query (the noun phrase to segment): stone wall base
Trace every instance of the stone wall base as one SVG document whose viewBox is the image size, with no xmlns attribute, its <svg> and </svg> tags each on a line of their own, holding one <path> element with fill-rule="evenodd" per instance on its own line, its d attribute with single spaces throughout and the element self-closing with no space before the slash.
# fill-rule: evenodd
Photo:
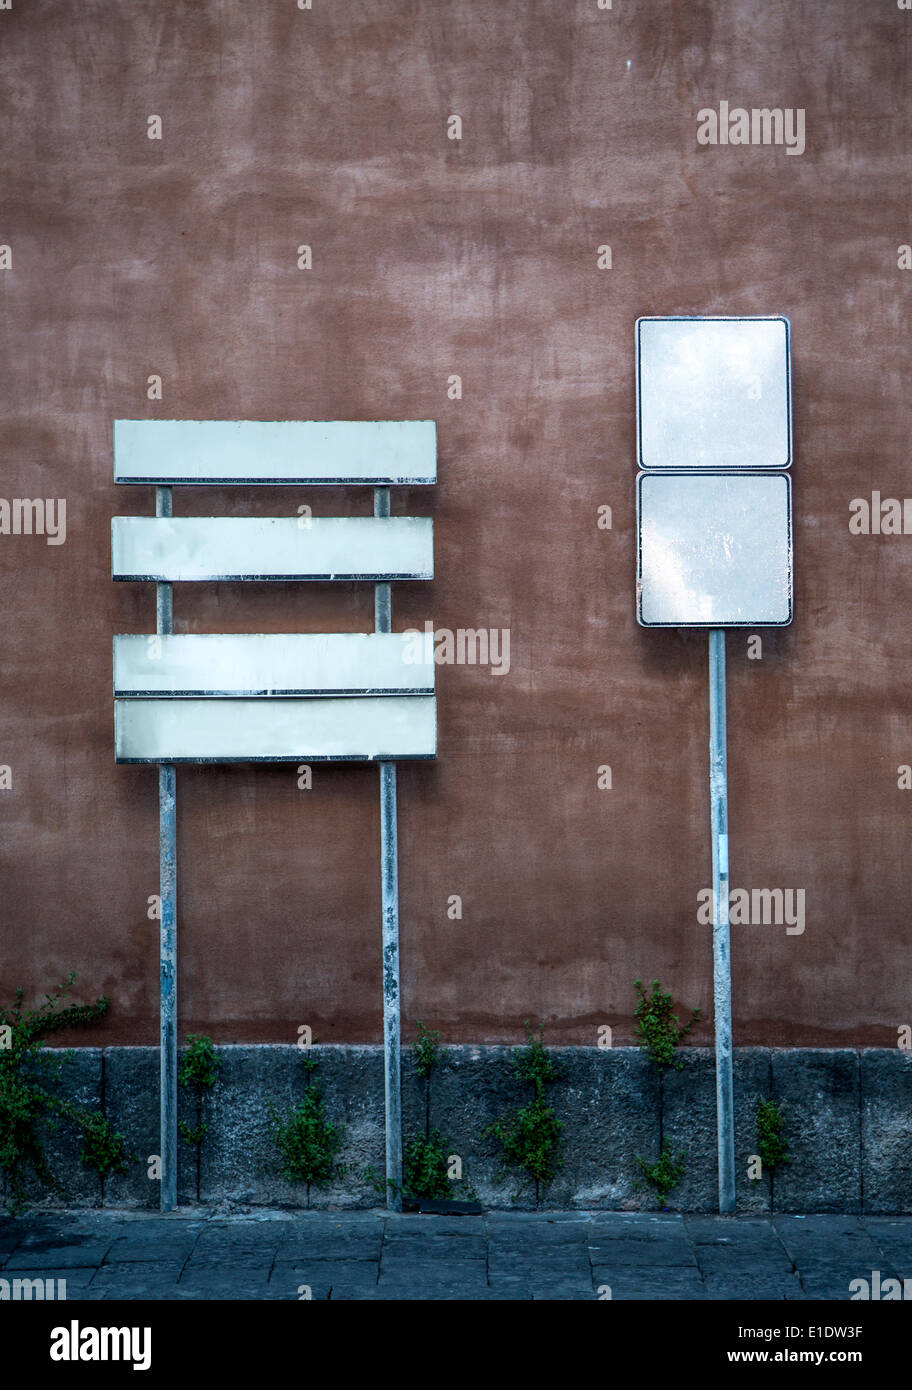
<svg viewBox="0 0 912 1390">
<path fill-rule="evenodd" d="M 638 1189 L 637 1155 L 655 1162 L 663 1136 L 686 1155 L 686 1174 L 667 1200 L 669 1209 L 697 1212 L 717 1210 L 716 1133 L 713 1051 L 683 1048 L 681 1070 L 665 1072 L 661 1085 L 655 1068 L 637 1048 L 550 1048 L 563 1071 L 547 1095 L 564 1127 L 562 1169 L 544 1193 L 527 1186 L 515 1201 L 516 1180 L 498 1180 L 497 1144 L 481 1132 L 504 1112 L 528 1101 L 532 1091 L 514 1076 L 511 1048 L 458 1046 L 444 1049 L 429 1082 L 417 1074 L 410 1048 L 403 1053 L 404 1137 L 438 1129 L 485 1208 L 655 1209 L 654 1193 Z M 745 1214 L 770 1212 L 912 1213 L 912 1056 L 897 1049 L 751 1049 L 736 1050 L 734 1064 L 738 1210 Z M 289 1183 L 276 1172 L 279 1154 L 270 1136 L 270 1100 L 283 1111 L 301 1097 L 307 1083 L 303 1050 L 294 1046 L 246 1045 L 218 1048 L 223 1061 L 219 1081 L 204 1099 L 202 1117 L 210 1127 L 199 1152 L 180 1139 L 179 1203 L 326 1208 L 374 1207 L 383 1202 L 364 1174 L 367 1166 L 382 1174 L 384 1165 L 383 1056 L 380 1047 L 331 1045 L 314 1047 L 328 1117 L 344 1126 L 346 1175 L 323 1189 Z M 149 1157 L 159 1152 L 158 1050 L 139 1048 L 77 1049 L 60 1082 L 69 1097 L 103 1112 L 138 1157 L 127 1175 L 113 1174 L 104 1182 L 80 1163 L 78 1142 L 69 1129 L 50 1130 L 44 1137 L 51 1166 L 69 1190 L 66 1202 L 51 1201 L 37 1182 L 29 1190 L 32 1205 L 157 1207 L 158 1183 L 148 1177 Z M 750 1156 L 757 1153 L 757 1101 L 772 1096 L 782 1101 L 793 1162 L 756 1182 L 748 1178 Z M 193 1127 L 197 1122 L 195 1100 L 181 1088 L 181 1116 Z"/>
</svg>

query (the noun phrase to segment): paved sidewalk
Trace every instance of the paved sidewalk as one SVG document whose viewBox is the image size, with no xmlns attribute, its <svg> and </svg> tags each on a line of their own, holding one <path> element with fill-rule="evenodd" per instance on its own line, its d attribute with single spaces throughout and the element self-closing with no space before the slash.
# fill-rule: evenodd
<svg viewBox="0 0 912 1390">
<path fill-rule="evenodd" d="M 135 1211 L 45 1212 L 0 1219 L 0 1275 L 3 1297 L 16 1297 L 15 1279 L 65 1279 L 67 1299 L 292 1300 L 310 1295 L 314 1300 L 598 1300 L 849 1299 L 851 1279 L 912 1278 L 912 1217 L 792 1216 L 729 1218 L 695 1215 L 595 1212 L 537 1213 L 492 1212 L 476 1216 L 400 1215 L 383 1212 L 205 1212 L 193 1207 L 168 1215 Z"/>
</svg>

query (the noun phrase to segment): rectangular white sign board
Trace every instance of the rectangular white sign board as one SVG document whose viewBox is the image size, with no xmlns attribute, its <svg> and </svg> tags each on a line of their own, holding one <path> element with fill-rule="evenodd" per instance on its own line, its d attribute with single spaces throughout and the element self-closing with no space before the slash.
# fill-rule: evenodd
<svg viewBox="0 0 912 1390">
<path fill-rule="evenodd" d="M 641 317 L 636 324 L 637 432 L 639 466 L 646 470 L 731 470 L 788 469 L 792 461 L 792 427 L 790 325 L 785 317 Z"/>
<path fill-rule="evenodd" d="M 112 519 L 112 577 L 116 580 L 152 580 L 164 582 L 247 580 L 366 580 L 425 579 L 433 577 L 433 521 L 429 518 L 391 517 L 288 517 L 116 517 Z"/>
<path fill-rule="evenodd" d="M 731 626 L 783 626 L 791 623 L 793 612 L 793 556 L 791 510 L 791 477 L 787 474 L 715 474 L 687 473 L 639 473 L 637 481 L 637 618 L 642 626 L 682 626 L 715 628 Z"/>
<path fill-rule="evenodd" d="M 342 484 L 393 485 L 430 484 L 436 481 L 436 421 L 230 421 L 114 420 L 115 481 L 122 483 L 187 484 Z"/>
<path fill-rule="evenodd" d="M 160 635 L 119 635 L 114 638 L 114 697 L 167 696 L 205 696 L 404 695 L 434 694 L 435 672 L 433 652 L 423 633 L 352 634 Z"/>
<path fill-rule="evenodd" d="M 436 756 L 436 698 L 408 695 L 404 697 L 280 699 L 115 699 L 115 754 L 119 763 L 186 763 L 288 761 L 293 762 L 428 759 Z"/>
</svg>

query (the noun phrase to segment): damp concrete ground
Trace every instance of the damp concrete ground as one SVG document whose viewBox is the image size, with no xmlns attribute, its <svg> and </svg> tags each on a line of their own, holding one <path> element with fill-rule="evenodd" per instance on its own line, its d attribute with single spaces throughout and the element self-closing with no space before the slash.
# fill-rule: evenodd
<svg viewBox="0 0 912 1390">
<path fill-rule="evenodd" d="M 818 1215 L 726 1218 L 701 1214 L 610 1212 L 490 1212 L 478 1215 L 401 1214 L 384 1211 L 237 1211 L 188 1207 L 166 1215 L 126 1210 L 41 1211 L 0 1219 L 0 1297 L 65 1296 L 68 1302 L 107 1300 L 559 1300 L 850 1300 L 863 1280 L 882 1297 L 902 1295 L 889 1280 L 906 1280 L 912 1298 L 912 1217 Z"/>
</svg>

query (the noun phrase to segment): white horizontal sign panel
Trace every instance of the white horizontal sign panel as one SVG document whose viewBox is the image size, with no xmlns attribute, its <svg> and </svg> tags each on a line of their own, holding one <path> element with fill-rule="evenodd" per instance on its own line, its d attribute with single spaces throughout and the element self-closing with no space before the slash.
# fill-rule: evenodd
<svg viewBox="0 0 912 1390">
<path fill-rule="evenodd" d="M 186 484 L 197 483 L 326 484 L 343 483 L 376 485 L 427 484 L 436 482 L 436 421 L 226 421 L 114 420 L 115 481 L 126 483 Z"/>
<path fill-rule="evenodd" d="M 791 478 L 786 474 L 639 474 L 638 478 L 638 619 L 643 626 L 689 626 L 702 627 L 787 625 L 792 619 Z"/>
<path fill-rule="evenodd" d="M 787 319 L 780 317 L 710 318 L 648 317 L 637 320 L 638 460 L 643 469 L 787 469 L 791 463 L 790 331 Z"/>
<path fill-rule="evenodd" d="M 115 700 L 115 746 L 117 762 L 150 763 L 297 761 L 345 761 L 427 759 L 436 757 L 436 701 L 434 697 L 406 697 L 283 699 L 135 699 Z"/>
<path fill-rule="evenodd" d="M 313 518 L 293 517 L 116 517 L 112 519 L 112 573 L 114 580 L 147 579 L 162 581 L 276 580 L 427 579 L 433 577 L 433 521 L 429 518 L 388 517 Z"/>
<path fill-rule="evenodd" d="M 435 682 L 433 651 L 421 634 L 395 634 L 181 635 L 119 635 L 114 638 L 114 696 L 256 696 L 433 694 Z"/>
</svg>

